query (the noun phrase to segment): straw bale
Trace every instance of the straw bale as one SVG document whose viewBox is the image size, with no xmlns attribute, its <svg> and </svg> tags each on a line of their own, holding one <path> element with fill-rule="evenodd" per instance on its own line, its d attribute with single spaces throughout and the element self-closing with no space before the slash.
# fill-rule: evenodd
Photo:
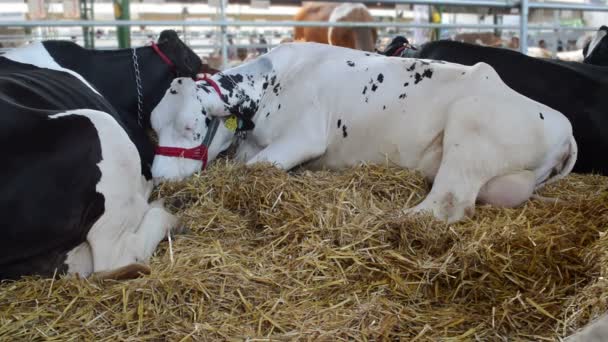
<svg viewBox="0 0 608 342">
<path fill-rule="evenodd" d="M 122 282 L 62 278 L 57 280 L 29 278 L 0 285 L 0 340 L 90 340 L 103 341 L 138 340 L 204 341 L 215 340 L 238 341 L 294 340 L 327 341 L 354 340 L 454 341 L 465 340 L 553 340 L 568 335 L 608 309 L 608 177 L 572 175 L 540 192 L 564 200 L 558 204 L 532 200 L 520 208 L 510 210 L 478 205 L 474 218 L 450 226 L 426 217 L 401 217 L 397 212 L 420 201 L 430 188 L 419 174 L 390 166 L 361 166 L 337 172 L 299 170 L 287 173 L 265 165 L 247 168 L 221 159 L 208 170 L 184 182 L 162 184 L 154 193 L 165 198 L 167 206 L 178 214 L 190 232 L 172 237 L 173 263 L 167 242 L 162 242 L 151 262 L 152 274 L 141 278 Z"/>
</svg>

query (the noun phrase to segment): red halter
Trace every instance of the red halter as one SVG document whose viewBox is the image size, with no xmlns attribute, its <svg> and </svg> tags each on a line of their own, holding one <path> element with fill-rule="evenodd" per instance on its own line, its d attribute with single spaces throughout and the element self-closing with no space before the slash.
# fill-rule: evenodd
<svg viewBox="0 0 608 342">
<path fill-rule="evenodd" d="M 151 45 L 153 49 L 166 64 L 173 69 L 175 69 L 175 66 L 173 62 L 163 53 L 155 42 L 151 42 Z"/>
<path fill-rule="evenodd" d="M 208 161 L 208 144 L 209 146 L 217 130 L 219 123 L 217 120 L 213 120 L 207 131 L 202 143 L 198 146 L 188 149 L 184 148 L 172 147 L 158 146 L 155 151 L 156 155 L 171 157 L 177 157 L 196 160 L 200 160 L 202 164 L 201 170 L 206 169 Z M 203 78 L 199 77 L 195 80 L 204 80 L 212 86 L 218 95 L 222 99 L 220 88 L 215 81 L 209 78 L 204 74 Z"/>
<path fill-rule="evenodd" d="M 158 146 L 155 151 L 156 155 L 171 157 L 177 157 L 202 161 L 202 165 L 201 169 L 203 170 L 206 168 L 208 160 L 208 147 L 203 144 L 196 147 L 188 149 L 183 148 Z"/>
</svg>

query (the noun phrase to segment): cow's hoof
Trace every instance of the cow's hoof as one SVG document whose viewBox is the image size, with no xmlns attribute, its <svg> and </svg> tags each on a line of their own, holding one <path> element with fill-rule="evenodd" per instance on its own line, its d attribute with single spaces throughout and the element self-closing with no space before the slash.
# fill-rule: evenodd
<svg viewBox="0 0 608 342">
<path fill-rule="evenodd" d="M 125 280 L 138 278 L 142 276 L 151 274 L 151 268 L 147 265 L 139 263 L 134 263 L 109 271 L 96 272 L 91 275 L 89 279 L 96 280 Z"/>
</svg>

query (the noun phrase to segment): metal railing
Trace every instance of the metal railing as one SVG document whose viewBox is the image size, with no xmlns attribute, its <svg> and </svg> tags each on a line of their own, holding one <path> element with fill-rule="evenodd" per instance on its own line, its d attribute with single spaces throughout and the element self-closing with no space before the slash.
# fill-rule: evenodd
<svg viewBox="0 0 608 342">
<path fill-rule="evenodd" d="M 220 0 L 219 13 L 220 20 L 105 20 L 97 21 L 75 20 L 42 20 L 20 21 L 0 21 L 0 27 L 104 27 L 144 26 L 193 27 L 219 27 L 221 39 L 220 46 L 222 53 L 222 66 L 227 65 L 227 27 L 364 27 L 413 29 L 417 28 L 436 29 L 495 29 L 519 31 L 520 43 L 520 51 L 525 54 L 528 49 L 528 30 L 570 30 L 593 31 L 598 28 L 584 27 L 566 27 L 558 25 L 535 25 L 529 24 L 529 9 L 575 10 L 586 11 L 608 11 L 608 5 L 580 4 L 549 2 L 531 2 L 523 0 L 517 2 L 509 0 L 381 0 L 385 3 L 404 4 L 417 4 L 484 7 L 505 8 L 519 8 L 520 25 L 486 24 L 463 24 L 417 23 L 387 21 L 377 22 L 337 22 L 293 21 L 289 20 L 281 21 L 230 21 L 226 19 L 226 0 Z M 343 2 L 363 2 L 376 3 L 376 0 L 329 0 Z"/>
</svg>

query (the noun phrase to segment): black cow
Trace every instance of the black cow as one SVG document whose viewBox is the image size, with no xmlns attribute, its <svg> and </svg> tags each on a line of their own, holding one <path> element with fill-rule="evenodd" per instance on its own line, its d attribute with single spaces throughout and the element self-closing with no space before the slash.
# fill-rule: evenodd
<svg viewBox="0 0 608 342">
<path fill-rule="evenodd" d="M 467 65 L 473 65 L 479 62 L 484 62 L 492 66 L 507 85 L 521 94 L 561 112 L 571 121 L 578 146 L 579 153 L 573 172 L 582 173 L 599 173 L 608 176 L 608 112 L 608 68 L 583 63 L 547 60 L 530 57 L 515 51 L 499 48 L 488 47 L 446 40 L 434 41 L 423 45 L 416 50 L 408 49 L 398 51 L 408 41 L 403 37 L 395 37 L 382 54 L 391 56 L 396 53 L 402 56 L 445 61 Z"/>
<path fill-rule="evenodd" d="M 0 279 L 14 279 L 24 275 L 50 276 L 56 273 L 78 273 L 84 276 L 97 272 L 116 277 L 116 270 L 129 271 L 147 270 L 143 265 L 169 230 L 176 226 L 177 220 L 163 208 L 161 200 L 150 204 L 148 199 L 152 189 L 149 166 L 154 154 L 153 143 L 145 133 L 150 124 L 150 112 L 160 100 L 173 79 L 178 76 L 195 77 L 202 67 L 201 59 L 178 38 L 174 31 L 163 31 L 157 45 L 112 51 L 86 50 L 70 42 L 47 41 L 12 50 L 0 57 L 0 143 L 3 147 L 3 166 L 0 170 L 0 217 L 2 237 L 0 241 Z"/>
</svg>

